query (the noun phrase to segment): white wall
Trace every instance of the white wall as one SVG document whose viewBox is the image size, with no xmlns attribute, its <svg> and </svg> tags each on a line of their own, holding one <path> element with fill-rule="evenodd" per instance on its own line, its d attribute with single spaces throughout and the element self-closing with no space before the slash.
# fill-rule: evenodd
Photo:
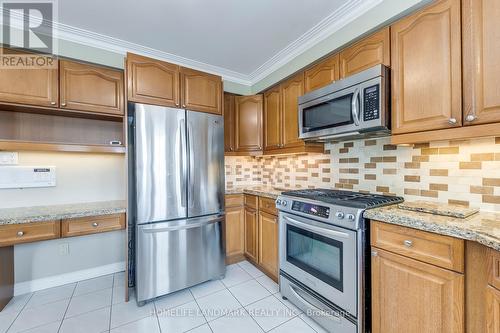
<svg viewBox="0 0 500 333">
<path fill-rule="evenodd" d="M 113 200 L 125 200 L 126 196 L 125 187 L 125 155 L 40 152 L 19 152 L 19 165 L 26 165 L 57 166 L 57 186 L 48 188 L 16 189 L 0 189 L 0 208 L 100 201 Z M 126 251 L 124 230 L 102 234 L 40 242 L 15 246 L 15 270 L 16 294 L 20 290 L 27 291 L 31 288 L 49 287 L 72 278 L 75 272 L 80 272 L 79 276 L 91 277 L 93 275 L 123 266 Z M 59 247 L 61 243 L 69 243 L 69 255 L 59 255 Z"/>
</svg>

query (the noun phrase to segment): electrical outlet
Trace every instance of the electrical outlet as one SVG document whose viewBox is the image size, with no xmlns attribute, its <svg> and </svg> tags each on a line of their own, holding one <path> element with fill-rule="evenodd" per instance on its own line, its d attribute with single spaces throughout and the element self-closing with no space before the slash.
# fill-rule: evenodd
<svg viewBox="0 0 500 333">
<path fill-rule="evenodd" d="M 0 165 L 17 165 L 18 163 L 18 153 L 16 152 L 0 152 Z"/>
<path fill-rule="evenodd" d="M 69 243 L 63 243 L 59 245 L 59 253 L 62 257 L 63 256 L 69 255 Z"/>
</svg>

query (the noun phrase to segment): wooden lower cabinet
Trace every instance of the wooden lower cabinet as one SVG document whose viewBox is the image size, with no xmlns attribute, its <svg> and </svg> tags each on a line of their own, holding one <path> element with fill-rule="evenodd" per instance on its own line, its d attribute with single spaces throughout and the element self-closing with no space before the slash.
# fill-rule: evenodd
<svg viewBox="0 0 500 333">
<path fill-rule="evenodd" d="M 225 227 L 226 261 L 228 264 L 236 262 L 242 260 L 245 248 L 244 249 L 245 233 L 245 225 L 244 223 L 245 211 L 243 206 L 239 206 L 233 207 L 226 208 L 225 219 Z"/>
<path fill-rule="evenodd" d="M 487 315 L 486 322 L 486 333 L 500 333 L 500 290 L 497 289 L 491 286 L 488 286 L 486 292 L 486 317 Z"/>
<path fill-rule="evenodd" d="M 259 219 L 258 232 L 259 236 L 258 243 L 259 243 L 258 260 L 259 265 L 267 271 L 267 273 L 277 279 L 279 270 L 278 261 L 278 217 L 270 214 L 263 211 L 259 211 Z"/>
<path fill-rule="evenodd" d="M 258 262 L 258 243 L 257 245 L 258 237 L 258 221 L 257 210 L 249 207 L 245 207 L 244 212 L 244 235 L 245 239 L 244 246 L 244 253 L 248 258 L 256 263 Z"/>
<path fill-rule="evenodd" d="M 430 333 L 457 333 L 464 332 L 464 275 L 373 247 L 372 248 L 372 333 L 419 333 L 423 332 Z"/>
</svg>

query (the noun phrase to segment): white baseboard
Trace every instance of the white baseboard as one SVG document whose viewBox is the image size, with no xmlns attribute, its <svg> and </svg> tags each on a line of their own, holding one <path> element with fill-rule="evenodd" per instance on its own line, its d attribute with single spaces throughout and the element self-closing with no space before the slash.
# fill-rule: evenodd
<svg viewBox="0 0 500 333">
<path fill-rule="evenodd" d="M 110 264 L 63 274 L 28 281 L 15 283 L 14 290 L 14 296 L 54 287 L 76 282 L 122 271 L 125 271 L 125 262 L 118 262 L 116 263 Z"/>
</svg>

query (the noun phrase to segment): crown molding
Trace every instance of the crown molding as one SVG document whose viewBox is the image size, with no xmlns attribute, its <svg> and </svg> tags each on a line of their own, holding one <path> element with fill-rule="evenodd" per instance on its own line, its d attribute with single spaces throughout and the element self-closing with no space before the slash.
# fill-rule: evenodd
<svg viewBox="0 0 500 333">
<path fill-rule="evenodd" d="M 222 76 L 226 80 L 246 86 L 252 86 L 280 68 L 298 56 L 333 34 L 383 1 L 384 0 L 349 0 L 305 33 L 272 57 L 250 74 L 245 74 L 191 59 L 112 37 L 53 21 L 54 37 L 59 40 L 63 40 L 125 55 L 128 51 L 203 71 Z M 12 18 L 22 19 L 22 14 L 17 17 L 13 14 Z"/>
<path fill-rule="evenodd" d="M 266 77 L 309 49 L 316 45 L 371 9 L 382 2 L 384 0 L 350 0 L 329 15 L 308 31 L 272 57 L 248 76 L 253 85 Z"/>
</svg>

